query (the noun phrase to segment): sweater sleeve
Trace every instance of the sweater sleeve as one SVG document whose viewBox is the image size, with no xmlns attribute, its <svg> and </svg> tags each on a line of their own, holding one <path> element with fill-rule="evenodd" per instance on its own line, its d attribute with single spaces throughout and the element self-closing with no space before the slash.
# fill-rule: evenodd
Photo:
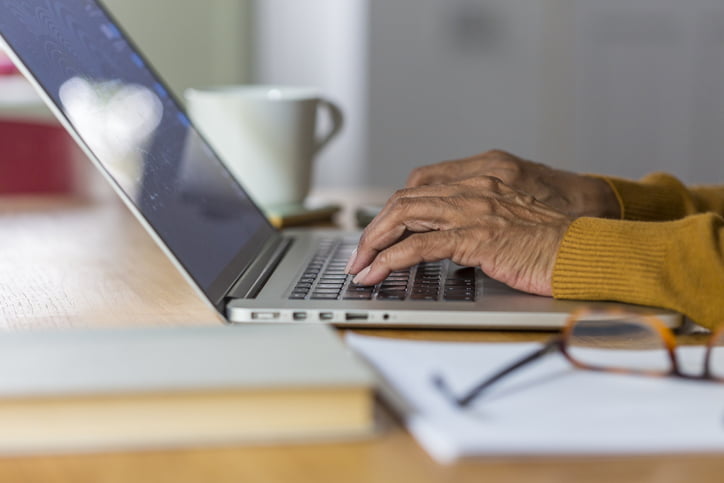
<svg viewBox="0 0 724 483">
<path fill-rule="evenodd" d="M 683 313 L 697 323 L 710 328 L 724 324 L 724 219 L 715 213 L 704 213 L 664 222 L 648 222 L 581 217 L 573 222 L 565 235 L 558 252 L 553 273 L 553 295 L 557 298 L 587 300 L 608 300 L 668 308 Z M 690 199 L 675 199 L 662 192 L 660 199 L 668 215 L 663 218 L 675 218 L 682 207 L 689 208 Z M 655 210 L 640 204 L 628 213 L 655 214 Z"/>
<path fill-rule="evenodd" d="M 662 221 L 679 219 L 695 213 L 713 212 L 724 216 L 724 186 L 704 186 L 688 188 L 676 178 L 666 173 L 654 173 L 647 176 L 640 181 L 634 181 L 611 177 L 602 177 L 611 187 L 619 202 L 623 220 Z"/>
</svg>

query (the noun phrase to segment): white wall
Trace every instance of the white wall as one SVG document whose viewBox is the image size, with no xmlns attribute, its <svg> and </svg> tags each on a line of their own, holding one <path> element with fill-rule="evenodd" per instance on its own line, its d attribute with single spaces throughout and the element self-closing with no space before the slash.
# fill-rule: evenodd
<svg viewBox="0 0 724 483">
<path fill-rule="evenodd" d="M 575 77 L 576 147 L 577 167 L 584 170 L 636 177 L 657 169 L 671 172 L 691 183 L 724 183 L 724 4 L 719 0 L 690 0 L 683 2 L 672 0 L 578 0 L 575 21 L 576 28 Z"/>
<path fill-rule="evenodd" d="M 370 79 L 369 138 L 370 148 L 369 167 L 371 184 L 403 184 L 410 170 L 416 166 L 469 155 L 493 148 L 509 149 L 526 156 L 536 156 L 539 133 L 537 129 L 544 2 L 525 0 L 392 0 L 371 2 L 369 70 Z"/>
<path fill-rule="evenodd" d="M 367 184 L 367 151 L 368 147 L 367 126 L 366 49 L 368 4 L 366 0 L 258 0 L 254 7 L 253 81 L 263 83 L 314 86 L 339 105 L 345 113 L 345 125 L 339 136 L 318 156 L 315 165 L 314 186 L 359 186 Z"/>
<path fill-rule="evenodd" d="M 369 170 L 371 183 L 402 182 L 408 171 L 416 165 L 470 154 L 492 148 L 503 148 L 562 168 L 637 178 L 656 169 L 671 172 L 690 183 L 724 183 L 724 3 L 718 0 L 539 0 L 371 0 L 369 71 Z"/>
</svg>

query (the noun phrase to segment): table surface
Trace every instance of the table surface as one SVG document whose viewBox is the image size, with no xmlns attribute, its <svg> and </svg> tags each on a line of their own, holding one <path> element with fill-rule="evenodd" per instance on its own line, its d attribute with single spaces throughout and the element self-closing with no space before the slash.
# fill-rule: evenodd
<svg viewBox="0 0 724 483">
<path fill-rule="evenodd" d="M 0 328 L 6 330 L 27 330 L 51 328 L 220 324 L 218 317 L 193 291 L 123 205 L 113 198 L 34 197 L 0 198 Z M 0 481 L 78 482 L 83 481 L 183 482 L 208 481 L 412 482 L 519 481 L 579 482 L 584 481 L 720 481 L 724 466 L 722 455 L 663 455 L 640 457 L 602 457 L 480 458 L 446 466 L 434 463 L 394 419 L 373 439 L 351 443 L 190 449 L 167 451 L 8 457 L 0 459 Z M 430 340 L 513 341 L 545 340 L 550 334 L 531 332 L 412 330 L 376 330 L 358 332 L 389 337 Z M 703 336 L 688 336 L 683 342 L 701 343 Z"/>
</svg>

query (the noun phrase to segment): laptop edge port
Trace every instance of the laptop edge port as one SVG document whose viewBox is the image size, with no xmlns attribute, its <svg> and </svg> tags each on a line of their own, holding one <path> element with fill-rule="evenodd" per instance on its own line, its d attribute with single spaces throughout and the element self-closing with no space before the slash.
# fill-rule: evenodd
<svg viewBox="0 0 724 483">
<path fill-rule="evenodd" d="M 279 312 L 271 311 L 256 311 L 251 314 L 252 320 L 275 320 L 279 318 L 280 314 Z"/>
<path fill-rule="evenodd" d="M 368 320 L 369 317 L 367 313 L 349 312 L 348 311 L 345 315 L 345 321 L 364 320 Z"/>
</svg>

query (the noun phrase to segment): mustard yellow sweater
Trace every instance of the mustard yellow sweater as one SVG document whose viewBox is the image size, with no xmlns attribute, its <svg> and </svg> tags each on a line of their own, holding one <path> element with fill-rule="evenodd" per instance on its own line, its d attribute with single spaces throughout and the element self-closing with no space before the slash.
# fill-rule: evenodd
<svg viewBox="0 0 724 483">
<path fill-rule="evenodd" d="M 582 217 L 573 222 L 563 240 L 558 252 L 553 275 L 553 294 L 555 298 L 587 300 L 608 300 L 668 308 L 684 314 L 700 325 L 713 329 L 724 324 L 724 211 L 724 186 L 686 188 L 677 178 L 661 173 L 655 173 L 638 182 L 613 178 L 604 178 L 613 189 L 621 206 L 622 220 Z"/>
</svg>

